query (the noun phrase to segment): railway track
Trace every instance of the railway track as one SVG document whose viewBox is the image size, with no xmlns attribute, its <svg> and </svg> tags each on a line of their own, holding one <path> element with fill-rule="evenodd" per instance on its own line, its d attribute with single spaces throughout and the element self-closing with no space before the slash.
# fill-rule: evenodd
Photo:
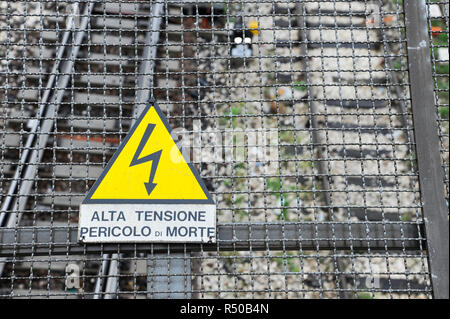
<svg viewBox="0 0 450 319">
<path fill-rule="evenodd" d="M 362 1 L 336 2 L 323 1 L 315 3 L 306 3 L 297 7 L 305 17 L 300 21 L 305 43 L 301 49 L 308 58 L 304 61 L 306 81 L 309 85 L 309 108 L 314 117 L 310 123 L 314 131 L 314 142 L 318 151 L 316 157 L 325 191 L 324 198 L 330 222 L 381 222 L 385 224 L 396 222 L 421 219 L 417 210 L 418 196 L 414 176 L 410 109 L 405 106 L 408 94 L 403 85 L 404 81 L 398 79 L 398 72 L 393 68 L 394 60 L 401 60 L 406 43 L 399 43 L 395 53 L 391 52 L 392 41 L 381 27 L 395 29 L 390 22 L 397 17 L 392 6 L 381 7 L 376 4 Z M 388 273 L 411 267 L 405 257 L 391 260 L 388 254 L 381 263 L 374 262 L 369 258 L 367 263 L 335 257 L 336 273 L 352 272 L 357 273 L 366 269 L 374 270 L 382 264 L 387 276 L 381 276 L 386 294 L 392 297 L 391 287 L 401 281 Z M 359 297 L 355 289 L 353 294 L 345 292 L 351 287 L 357 287 L 357 276 L 351 277 L 338 276 L 336 282 L 344 291 L 344 297 Z M 410 278 L 421 281 L 420 275 L 403 279 L 403 284 L 411 288 Z"/>
</svg>

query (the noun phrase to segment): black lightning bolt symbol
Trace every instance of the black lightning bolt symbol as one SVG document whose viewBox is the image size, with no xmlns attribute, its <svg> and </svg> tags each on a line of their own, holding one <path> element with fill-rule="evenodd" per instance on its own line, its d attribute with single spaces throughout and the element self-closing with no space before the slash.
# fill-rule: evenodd
<svg viewBox="0 0 450 319">
<path fill-rule="evenodd" d="M 135 154 L 130 164 L 130 167 L 141 164 L 147 162 L 152 161 L 152 166 L 149 178 L 149 182 L 144 182 L 148 195 L 153 191 L 157 184 L 153 182 L 162 151 L 160 150 L 144 157 L 139 158 L 143 149 L 152 133 L 156 125 L 154 124 L 148 124 L 147 128 L 143 135 Z"/>
</svg>

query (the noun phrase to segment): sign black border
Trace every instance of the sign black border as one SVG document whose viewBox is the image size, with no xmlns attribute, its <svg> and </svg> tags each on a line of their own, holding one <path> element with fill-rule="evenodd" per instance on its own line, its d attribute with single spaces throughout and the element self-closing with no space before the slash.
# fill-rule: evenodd
<svg viewBox="0 0 450 319">
<path fill-rule="evenodd" d="M 89 191 L 82 204 L 215 204 L 203 181 L 195 168 L 191 162 L 183 156 L 191 171 L 207 197 L 208 198 L 203 200 L 201 199 L 93 199 L 91 198 L 116 160 L 143 119 L 149 110 L 154 107 L 160 118 L 164 124 L 168 132 L 172 135 L 172 130 L 164 114 L 155 101 L 151 101 L 141 114 L 139 118 L 135 123 L 110 160 L 100 176 Z M 178 139 L 173 139 L 181 154 L 183 154 L 178 146 Z"/>
</svg>

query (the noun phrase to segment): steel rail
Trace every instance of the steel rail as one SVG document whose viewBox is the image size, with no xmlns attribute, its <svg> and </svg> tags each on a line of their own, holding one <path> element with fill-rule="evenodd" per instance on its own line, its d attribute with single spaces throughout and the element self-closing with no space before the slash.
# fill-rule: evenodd
<svg viewBox="0 0 450 319">
<path fill-rule="evenodd" d="M 324 146 L 320 146 L 319 125 L 316 116 L 311 115 L 310 123 L 312 130 L 313 128 L 312 135 L 313 145 L 318 145 L 317 150 L 317 156 L 315 160 L 317 166 L 318 174 L 323 177 L 321 179 L 324 191 L 322 195 L 326 207 L 328 207 L 327 214 L 327 220 L 329 221 L 334 209 L 331 205 L 331 198 L 330 191 L 331 187 L 329 181 L 330 175 L 324 161 L 318 160 L 324 158 L 322 154 Z M 300 50 L 302 58 L 302 63 L 305 71 L 308 75 L 307 65 L 308 67 L 308 62 L 306 62 L 307 56 L 307 47 L 308 37 L 305 16 L 304 3 L 297 2 L 295 6 L 298 15 L 297 18 L 297 22 L 303 32 L 300 33 L 300 38 L 303 42 L 300 46 Z M 336 268 L 334 272 L 338 274 L 336 279 L 342 286 L 343 289 L 339 289 L 340 297 L 345 299 L 348 298 L 347 287 L 348 287 L 347 280 L 342 274 L 342 270 L 345 268 L 341 259 L 335 257 L 337 263 L 332 266 Z M 309 102 L 308 107 L 311 114 L 318 114 L 316 102 Z"/>
</svg>

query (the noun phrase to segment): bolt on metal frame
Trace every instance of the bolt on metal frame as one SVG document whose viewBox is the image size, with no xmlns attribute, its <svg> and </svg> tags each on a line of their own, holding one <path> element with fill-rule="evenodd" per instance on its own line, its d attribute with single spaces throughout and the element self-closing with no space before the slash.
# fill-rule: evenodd
<svg viewBox="0 0 450 319">
<path fill-rule="evenodd" d="M 448 153 L 448 120 L 439 111 L 448 106 L 448 77 L 439 72 L 446 64 L 435 53 L 446 44 L 435 44 L 432 28 L 436 19 L 441 20 L 448 40 L 448 1 L 432 2 L 364 1 L 246 1 L 137 1 L 30 1 L 3 1 L 0 8 L 0 104 L 0 177 L 2 209 L 0 213 L 0 298 L 62 297 L 67 298 L 199 298 L 211 297 L 362 298 L 448 298 L 448 218 L 445 201 L 448 193 Z M 77 242 L 77 205 L 97 177 L 148 100 L 155 99 L 184 140 L 190 140 L 191 159 L 217 203 L 217 244 L 158 244 L 82 245 Z M 244 59 L 231 56 L 239 32 L 233 27 L 239 19 L 258 22 L 259 30 L 252 35 L 252 56 Z M 80 287 L 67 285 L 67 266 L 76 266 Z M 430 7 L 438 4 L 442 18 L 430 17 Z M 260 155 L 270 147 L 276 155 L 268 160 Z M 276 139 L 268 141 L 262 133 L 271 133 Z"/>
</svg>

